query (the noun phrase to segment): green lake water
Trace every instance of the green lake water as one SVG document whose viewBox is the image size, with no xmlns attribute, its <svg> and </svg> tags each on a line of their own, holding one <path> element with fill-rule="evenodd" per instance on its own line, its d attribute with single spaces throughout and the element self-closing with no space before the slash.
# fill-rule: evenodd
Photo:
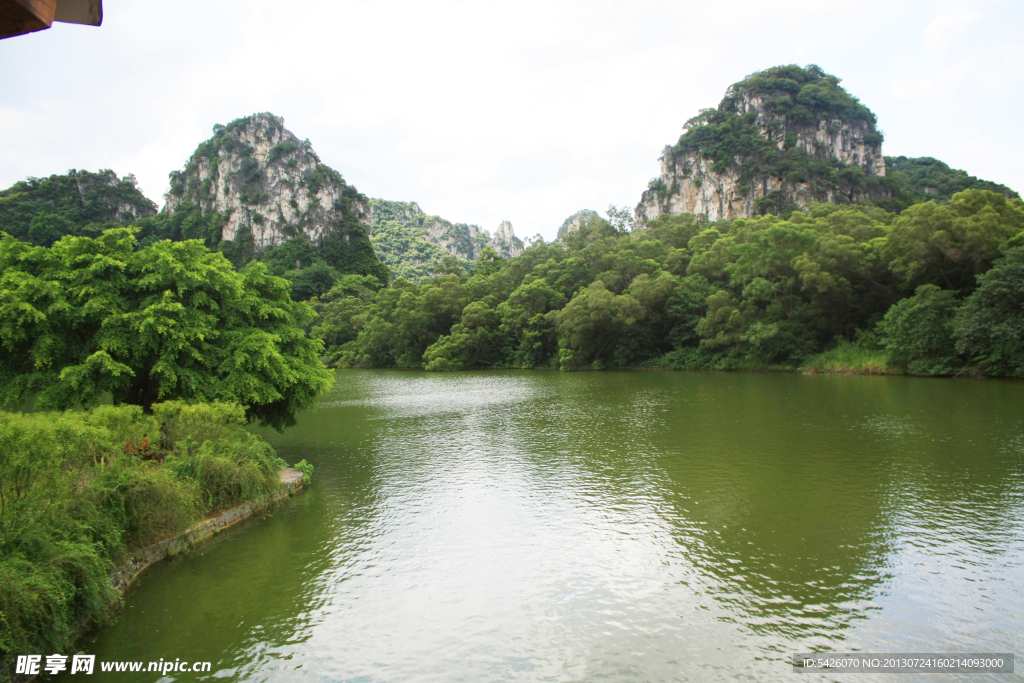
<svg viewBox="0 0 1024 683">
<path fill-rule="evenodd" d="M 129 592 L 117 620 L 82 646 L 100 660 L 210 660 L 214 673 L 161 679 L 264 681 L 575 681 L 970 680 L 952 675 L 858 675 L 851 678 L 792 673 L 791 653 L 814 650 L 882 652 L 1021 652 L 1024 629 L 1024 382 L 681 372 L 566 373 L 520 371 L 442 374 L 392 371 L 342 371 L 332 392 L 285 433 L 262 432 L 289 463 L 305 458 L 316 466 L 313 488 L 194 550 L 148 569 Z M 156 674 L 100 674 L 91 680 L 158 680 Z M 1019 674 L 982 676 L 981 680 L 1023 680 Z"/>
</svg>

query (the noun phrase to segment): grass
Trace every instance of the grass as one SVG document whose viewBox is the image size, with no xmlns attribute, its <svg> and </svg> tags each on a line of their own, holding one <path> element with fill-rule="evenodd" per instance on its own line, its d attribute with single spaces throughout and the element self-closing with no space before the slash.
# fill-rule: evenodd
<svg viewBox="0 0 1024 683">
<path fill-rule="evenodd" d="M 22 413 L 0 411 L 0 681 L 13 679 L 13 661 L 17 654 L 73 652 L 75 637 L 109 619 L 120 598 L 111 581 L 110 572 L 134 551 L 178 534 L 217 510 L 274 495 L 280 487 L 278 472 L 284 464 L 270 445 L 244 430 L 245 416 L 242 406 L 226 403 L 191 405 L 177 401 L 153 405 L 153 415 L 145 415 L 139 406 L 101 406 L 89 411 Z"/>
<path fill-rule="evenodd" d="M 842 342 L 836 347 L 818 354 L 807 360 L 802 367 L 803 372 L 810 374 L 856 374 L 885 375 L 904 374 L 904 369 L 891 366 L 887 363 L 887 355 L 884 350 L 867 348 L 848 342 Z"/>
</svg>

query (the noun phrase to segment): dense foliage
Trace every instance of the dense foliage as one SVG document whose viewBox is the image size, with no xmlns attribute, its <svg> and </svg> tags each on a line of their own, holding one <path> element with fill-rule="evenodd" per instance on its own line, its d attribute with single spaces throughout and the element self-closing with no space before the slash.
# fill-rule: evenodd
<svg viewBox="0 0 1024 683">
<path fill-rule="evenodd" d="M 776 117 L 798 126 L 812 126 L 822 119 L 839 119 L 847 122 L 860 121 L 873 125 L 877 122 L 874 114 L 855 97 L 846 92 L 839 84 L 842 80 L 825 72 L 815 64 L 804 68 L 795 65 L 784 65 L 751 74 L 729 88 L 721 108 L 735 111 L 744 94 L 748 94 L 765 99 L 768 110 Z"/>
<path fill-rule="evenodd" d="M 0 192 L 0 229 L 21 240 L 42 246 L 49 246 L 65 235 L 97 236 L 105 229 L 155 215 L 157 206 L 139 191 L 132 177 L 119 178 L 110 170 L 93 173 L 73 169 L 65 175 L 53 175 L 48 178 L 30 178 Z"/>
<path fill-rule="evenodd" d="M 140 249 L 131 228 L 106 230 L 99 238 L 65 236 L 51 247 L 34 247 L 6 235 L 0 242 L 0 342 L 4 351 L 0 364 L 0 396 L 10 405 L 35 397 L 37 406 L 63 409 L 97 402 L 105 392 L 116 402 L 148 406 L 167 399 L 226 400 L 244 404 L 250 417 L 279 427 L 292 422 L 296 411 L 308 406 L 331 382 L 319 359 L 321 345 L 301 331 L 313 313 L 307 305 L 291 301 L 289 282 L 269 275 L 264 264 L 255 264 L 239 274 L 222 255 L 208 250 L 200 241 L 158 242 Z"/>
<path fill-rule="evenodd" d="M 438 216 L 425 215 L 416 203 L 371 199 L 373 218 L 371 230 L 373 244 L 379 258 L 389 268 L 392 278 L 400 278 L 416 283 L 443 272 L 468 268 L 489 249 L 502 251 L 507 255 L 511 246 L 499 240 L 492 243 L 485 232 L 475 225 L 452 223 Z M 516 246 L 522 246 L 515 238 Z"/>
<path fill-rule="evenodd" d="M 10 667 L 12 654 L 74 652 L 74 637 L 109 618 L 111 605 L 120 601 L 109 574 L 133 551 L 180 532 L 216 510 L 274 494 L 280 487 L 278 473 L 283 463 L 268 444 L 242 430 L 246 417 L 242 406 L 224 403 L 201 405 L 169 402 L 152 405 L 152 415 L 144 415 L 140 406 L 101 406 L 87 412 L 17 414 L 0 412 L 0 662 Z M 0 671 L 5 681 L 14 672 Z"/>
<path fill-rule="evenodd" d="M 971 189 L 978 189 L 1001 193 L 1010 198 L 1019 198 L 1016 192 L 1003 185 L 971 176 L 965 171 L 951 168 L 946 164 L 931 157 L 909 158 L 901 155 L 900 157 L 885 157 L 887 177 L 891 177 L 897 184 L 903 201 L 907 203 L 915 203 L 934 200 L 940 203 L 948 202 L 954 194 Z"/>
<path fill-rule="evenodd" d="M 1020 375 L 1020 295 L 1012 285 L 1023 251 L 1012 248 L 1024 238 L 1024 205 L 1001 194 L 974 190 L 957 194 L 949 204 L 924 203 L 896 215 L 868 205 L 841 206 L 816 204 L 785 219 L 770 215 L 708 225 L 694 216 L 663 216 L 632 233 L 598 217 L 585 216 L 555 244 L 535 244 L 515 259 L 483 259 L 470 272 L 446 274 L 417 285 L 401 279 L 377 292 L 369 280 L 347 279 L 314 303 L 322 318 L 311 334 L 324 340 L 334 365 L 362 367 L 402 367 L 447 370 L 477 367 L 557 367 L 561 369 L 623 367 L 643 364 L 695 368 L 749 368 L 814 366 L 815 355 L 841 348 L 846 358 L 857 357 L 878 370 L 942 375 L 960 371 Z M 993 328 L 989 321 L 1005 317 L 1005 326 Z M 818 362 L 816 367 L 835 369 L 835 363 Z"/>
</svg>

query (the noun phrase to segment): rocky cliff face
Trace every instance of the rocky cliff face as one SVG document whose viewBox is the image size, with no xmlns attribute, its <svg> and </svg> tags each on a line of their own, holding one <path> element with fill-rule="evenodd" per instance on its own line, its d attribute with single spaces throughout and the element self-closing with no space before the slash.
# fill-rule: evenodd
<svg viewBox="0 0 1024 683">
<path fill-rule="evenodd" d="M 492 237 L 489 235 L 488 231 L 484 230 L 484 236 L 489 239 L 490 244 L 499 255 L 506 257 L 512 257 L 520 255 L 523 250 L 523 242 L 515 236 L 512 225 L 509 221 L 502 221 Z"/>
<path fill-rule="evenodd" d="M 173 211 L 186 202 L 197 204 L 203 213 L 214 211 L 227 215 L 221 239 L 233 240 L 242 233 L 251 233 L 255 248 L 262 250 L 298 236 L 307 237 L 315 246 L 322 246 L 325 235 L 336 234 L 350 241 L 354 237 L 367 236 L 370 228 L 370 202 L 345 181 L 340 174 L 322 163 L 307 140 L 302 141 L 284 127 L 284 119 L 268 113 L 262 113 L 234 121 L 226 126 L 215 126 L 213 137 L 200 145 L 183 171 L 171 173 L 171 190 L 166 196 L 165 211 Z"/>
<path fill-rule="evenodd" d="M 661 214 L 705 214 L 710 221 L 735 219 L 801 207 L 812 201 L 837 203 L 854 202 L 886 194 L 888 190 L 881 181 L 886 171 L 881 135 L 875 128 L 874 114 L 838 86 L 839 80 L 813 67 L 777 67 L 732 85 L 716 110 L 706 110 L 689 122 L 678 144 L 663 148 L 660 175 L 651 181 L 636 210 L 640 220 L 653 220 Z"/>
</svg>

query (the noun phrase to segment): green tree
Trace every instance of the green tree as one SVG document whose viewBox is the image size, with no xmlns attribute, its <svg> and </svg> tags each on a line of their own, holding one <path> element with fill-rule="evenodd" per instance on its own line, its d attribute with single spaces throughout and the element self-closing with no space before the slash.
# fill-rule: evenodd
<svg viewBox="0 0 1024 683">
<path fill-rule="evenodd" d="M 306 268 L 285 273 L 285 277 L 291 281 L 291 295 L 294 301 L 308 301 L 314 297 L 320 297 L 331 289 L 340 276 L 338 271 L 325 263 L 318 261 Z"/>
<path fill-rule="evenodd" d="M 958 306 L 954 292 L 929 284 L 917 288 L 914 296 L 901 300 L 892 306 L 881 323 L 882 339 L 884 347 L 888 353 L 889 364 L 905 368 L 910 374 L 925 375 L 952 375 L 961 364 L 957 354 L 952 336 L 953 322 Z"/>
<path fill-rule="evenodd" d="M 321 297 L 312 299 L 310 303 L 319 317 L 317 323 L 311 330 L 310 336 L 323 340 L 331 364 L 336 365 L 342 353 L 342 346 L 356 339 L 365 319 L 365 315 L 376 298 L 380 283 L 374 277 L 350 274 L 341 276 L 332 288 Z"/>
<path fill-rule="evenodd" d="M 45 212 L 41 212 L 32 218 L 28 232 L 28 239 L 33 245 L 48 247 L 66 234 L 74 234 L 77 226 L 70 220 L 62 216 Z"/>
<path fill-rule="evenodd" d="M 954 335 L 957 350 L 966 356 L 988 374 L 1020 377 L 1024 377 L 1024 247 L 1017 247 L 1007 251 L 1006 255 L 995 263 L 991 270 L 978 277 L 978 287 L 964 302 L 958 311 L 954 323 Z"/>
<path fill-rule="evenodd" d="M 499 314 L 481 301 L 475 301 L 468 304 L 463 311 L 459 322 L 452 326 L 450 334 L 441 337 L 423 353 L 424 369 L 431 371 L 444 371 L 465 369 L 482 366 L 493 367 L 500 358 L 500 342 L 497 328 L 499 320 Z"/>
<path fill-rule="evenodd" d="M 501 319 L 500 331 L 505 341 L 505 362 L 512 366 L 529 368 L 550 364 L 557 353 L 557 336 L 554 323 L 548 313 L 565 307 L 568 298 L 550 284 L 547 279 L 528 279 L 513 291 L 506 301 L 502 302 L 497 309 Z M 550 269 L 546 269 L 546 273 L 550 274 Z"/>
<path fill-rule="evenodd" d="M 172 399 L 233 401 L 245 406 L 249 417 L 279 427 L 293 422 L 296 411 L 312 405 L 317 395 L 330 386 L 331 376 L 319 361 L 323 343 L 307 337 L 302 328 L 314 315 L 308 305 L 291 301 L 288 281 L 269 276 L 261 263 L 240 275 L 222 255 L 209 251 L 200 241 L 162 242 L 140 249 L 130 228 L 106 230 L 100 238 L 64 237 L 51 248 L 33 247 L 6 235 L 0 242 L 0 340 L 5 352 L 0 365 L 0 394 L 8 404 L 36 396 L 39 407 L 68 408 L 79 404 L 92 405 L 107 391 L 116 403 L 130 403 L 148 408 L 156 401 Z"/>
<path fill-rule="evenodd" d="M 1007 200 L 1004 195 L 983 190 L 968 190 L 954 195 L 948 206 L 930 202 L 909 207 L 894 221 L 884 250 L 892 271 L 912 288 L 925 283 L 936 283 L 947 289 L 968 293 L 973 289 L 977 276 L 989 269 L 1005 244 L 1024 229 L 1024 205 L 1018 200 Z"/>
<path fill-rule="evenodd" d="M 588 364 L 597 369 L 614 364 L 616 352 L 643 313 L 643 306 L 630 294 L 617 295 L 606 289 L 603 283 L 599 281 L 593 283 L 584 291 L 570 301 L 563 309 L 552 314 L 557 325 L 560 336 L 559 365 L 564 369 L 572 369 Z"/>
</svg>

